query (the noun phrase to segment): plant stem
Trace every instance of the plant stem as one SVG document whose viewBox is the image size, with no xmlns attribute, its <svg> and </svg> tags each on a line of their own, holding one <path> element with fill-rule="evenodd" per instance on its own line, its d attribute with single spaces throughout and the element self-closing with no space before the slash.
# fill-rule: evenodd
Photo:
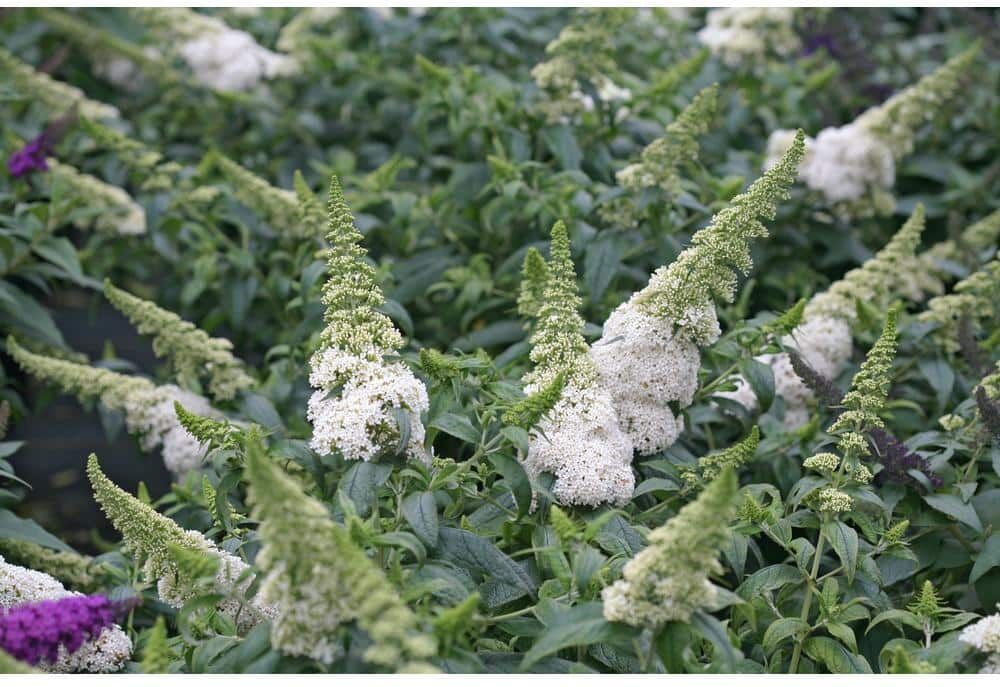
<svg viewBox="0 0 1000 687">
<path fill-rule="evenodd" d="M 820 564 L 825 544 L 825 537 L 822 529 L 818 536 L 809 582 L 809 585 L 806 590 L 801 612 L 800 617 L 802 621 L 807 623 L 812 601 L 814 582 L 817 578 L 819 571 Z M 796 644 L 792 655 L 789 667 L 789 673 L 792 674 L 796 673 L 800 659 L 803 645 L 807 635 L 804 635 Z"/>
</svg>

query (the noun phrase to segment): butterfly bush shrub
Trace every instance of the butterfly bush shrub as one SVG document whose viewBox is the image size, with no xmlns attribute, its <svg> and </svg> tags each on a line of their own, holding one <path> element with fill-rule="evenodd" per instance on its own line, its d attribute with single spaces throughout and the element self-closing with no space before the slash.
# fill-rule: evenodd
<svg viewBox="0 0 1000 687">
<path fill-rule="evenodd" d="M 0 12 L 0 142 L 0 669 L 5 672 L 242 673 L 996 673 L 1000 668 L 1000 268 L 1000 131 L 996 16 L 976 9 L 27 8 Z M 138 459 L 82 436 L 67 457 L 43 433 L 77 408 L 101 417 L 106 435 L 136 442 Z M 94 513 L 68 523 L 52 500 L 77 494 Z M 88 316 L 105 313 L 121 326 L 95 332 Z"/>
</svg>

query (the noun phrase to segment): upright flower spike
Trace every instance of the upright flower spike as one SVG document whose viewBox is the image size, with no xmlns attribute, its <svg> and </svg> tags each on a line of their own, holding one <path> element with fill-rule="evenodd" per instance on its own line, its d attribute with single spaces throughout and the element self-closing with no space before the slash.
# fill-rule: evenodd
<svg viewBox="0 0 1000 687">
<path fill-rule="evenodd" d="M 133 644 L 123 630 L 115 624 L 106 627 L 95 637 L 81 643 L 72 652 L 64 648 L 58 651 L 54 660 L 43 661 L 39 667 L 48 672 L 81 672 L 100 673 L 119 672 L 131 656 Z M 44 601 L 85 598 L 75 592 L 67 591 L 59 581 L 47 574 L 9 563 L 0 555 L 0 619 L 13 608 Z"/>
<path fill-rule="evenodd" d="M 33 353 L 19 345 L 13 337 L 7 339 L 7 351 L 25 371 L 53 385 L 85 402 L 98 400 L 107 407 L 124 413 L 128 432 L 139 436 L 142 449 L 147 452 L 161 446 L 165 466 L 177 475 L 200 467 L 205 454 L 205 448 L 178 423 L 173 404 L 177 402 L 199 415 L 213 416 L 218 414 L 204 398 L 173 385 L 157 386 L 145 378 L 117 373 L 110 370 Z"/>
<path fill-rule="evenodd" d="M 845 456 L 857 457 L 867 452 L 867 442 L 863 434 L 866 430 L 885 427 L 880 415 L 884 408 L 891 383 L 891 371 L 897 348 L 897 310 L 893 309 L 888 312 L 882 332 L 854 377 L 850 389 L 841 402 L 844 409 L 827 431 L 832 434 L 841 434 L 838 447 Z"/>
<path fill-rule="evenodd" d="M 109 302 L 130 320 L 140 334 L 153 336 L 153 348 L 157 356 L 166 358 L 170 364 L 176 377 L 183 380 L 197 380 L 207 377 L 209 393 L 218 400 L 231 400 L 240 392 L 253 386 L 254 380 L 247 374 L 243 363 L 232 354 L 232 343 L 224 338 L 211 337 L 193 324 L 182 319 L 176 314 L 118 288 L 106 279 L 104 283 L 104 293 Z"/>
<path fill-rule="evenodd" d="M 95 564 L 92 558 L 70 551 L 57 551 L 25 540 L 0 539 L 0 553 L 10 562 L 47 573 L 74 589 L 85 592 L 94 591 L 108 582 L 109 570 L 102 564 Z"/>
<path fill-rule="evenodd" d="M 263 81 L 295 73 L 299 69 L 296 61 L 289 56 L 276 53 L 259 45 L 249 33 L 231 28 L 219 19 L 185 8 L 132 8 L 131 13 L 149 29 L 162 45 L 170 46 L 186 63 L 199 83 L 220 92 L 241 92 L 250 90 Z"/>
<path fill-rule="evenodd" d="M 145 234 L 147 229 L 145 210 L 123 189 L 106 183 L 67 164 L 48 157 L 47 162 L 48 172 L 47 176 L 54 188 L 57 187 L 75 202 L 91 210 L 99 210 L 72 220 L 75 227 L 82 229 L 88 229 L 92 227 L 102 232 L 130 236 Z"/>
<path fill-rule="evenodd" d="M 164 84 L 173 84 L 180 78 L 170 67 L 159 50 L 150 46 L 145 49 L 120 37 L 115 33 L 102 29 L 73 13 L 61 9 L 37 7 L 33 11 L 43 19 L 47 27 L 74 44 L 89 58 L 96 73 L 102 78 L 128 92 L 135 92 L 143 86 L 146 78 L 151 77 Z"/>
<path fill-rule="evenodd" d="M 703 490 L 696 500 L 684 506 L 674 518 L 651 532 L 647 547 L 624 566 L 622 579 L 602 590 L 605 619 L 656 630 L 668 621 L 688 621 L 695 611 L 714 604 L 718 593 L 708 577 L 723 572 L 718 553 L 727 541 L 729 526 L 737 507 L 738 482 L 732 468 L 725 468 L 720 475 Z"/>
<path fill-rule="evenodd" d="M 236 198 L 273 227 L 295 236 L 307 235 L 306 228 L 300 224 L 299 207 L 300 198 L 296 191 L 288 190 L 273 186 L 264 179 L 218 152 L 210 152 L 206 159 L 206 163 L 219 172 L 230 186 Z"/>
<path fill-rule="evenodd" d="M 272 644 L 287 654 L 308 656 L 326 663 L 336 660 L 341 651 L 336 631 L 341 624 L 353 620 L 368 634 L 373 644 L 365 651 L 365 660 L 381 667 L 399 672 L 437 672 L 427 661 L 436 651 L 436 643 L 420 628 L 417 617 L 402 601 L 383 573 L 351 539 L 345 528 L 331 520 L 326 506 L 306 494 L 299 485 L 270 459 L 259 442 L 249 441 L 246 447 L 246 470 L 254 518 L 261 522 L 259 531 L 263 544 L 257 562 L 266 575 L 261 587 L 261 597 L 281 610 L 272 623 Z"/>
<path fill-rule="evenodd" d="M 1000 259 L 994 259 L 978 271 L 973 273 L 955 285 L 952 293 L 933 298 L 928 302 L 926 310 L 919 315 L 918 319 L 923 322 L 929 322 L 938 325 L 934 335 L 940 346 L 954 353 L 960 349 L 959 336 L 960 323 L 965 317 L 976 328 L 983 322 L 988 322 L 1000 315 Z"/>
<path fill-rule="evenodd" d="M 81 115 L 95 119 L 116 119 L 120 117 L 119 111 L 112 106 L 90 99 L 79 89 L 54 79 L 47 74 L 39 72 L 0 47 L 0 74 L 20 92 L 41 103 L 54 113 L 59 114 L 71 110 L 74 106 L 78 108 Z"/>
<path fill-rule="evenodd" d="M 717 110 L 718 84 L 713 84 L 700 91 L 666 128 L 663 135 L 652 142 L 642 151 L 640 162 L 629 165 L 616 173 L 616 179 L 621 186 L 636 191 L 651 187 L 659 187 L 671 198 L 676 197 L 682 191 L 679 170 L 682 166 L 696 161 L 699 153 L 698 137 L 707 133 Z"/>
<path fill-rule="evenodd" d="M 234 618 L 242 633 L 264 620 L 276 615 L 276 609 L 261 602 L 259 597 L 243 600 L 252 580 L 248 565 L 237 557 L 220 549 L 197 531 L 183 529 L 173 521 L 118 487 L 102 472 L 96 456 L 91 453 L 87 465 L 87 472 L 96 500 L 114 527 L 121 533 L 125 546 L 143 566 L 144 577 L 149 582 L 156 582 L 159 596 L 166 603 L 178 609 L 195 595 L 197 580 L 185 575 L 185 567 L 175 554 L 178 549 L 202 554 L 218 561 L 216 580 L 217 591 L 225 596 L 218 609 Z"/>
<path fill-rule="evenodd" d="M 324 233 L 327 221 L 322 203 L 313 192 L 306 182 L 300 170 L 296 170 L 293 176 L 293 183 L 297 200 L 297 212 L 298 226 L 303 236 L 319 236 Z"/>
<path fill-rule="evenodd" d="M 801 43 L 795 31 L 795 8 L 767 8 L 731 7 L 710 10 L 706 16 L 706 25 L 697 34 L 697 39 L 730 68 L 758 68 L 768 59 L 792 56 L 800 47 Z"/>
<path fill-rule="evenodd" d="M 81 117 L 81 124 L 91 138 L 99 148 L 113 152 L 122 163 L 135 175 L 141 179 L 143 189 L 153 191 L 167 191 L 177 184 L 181 166 L 175 162 L 166 160 L 162 154 L 141 142 L 97 121 Z"/>
<path fill-rule="evenodd" d="M 909 262 L 904 269 L 907 274 L 903 295 L 914 302 L 919 302 L 931 294 L 941 295 L 945 290 L 945 285 L 954 279 L 954 269 L 956 265 L 975 270 L 980 267 L 982 253 L 988 250 L 992 251 L 1000 240 L 1000 209 L 967 226 L 956 239 L 949 239 L 935 244 Z"/>
<path fill-rule="evenodd" d="M 851 270 L 824 292 L 816 295 L 806 304 L 801 325 L 782 341 L 784 346 L 795 349 L 813 371 L 824 378 L 831 379 L 837 376 L 851 356 L 852 348 L 851 329 L 857 317 L 857 302 L 863 302 L 878 308 L 886 308 L 905 286 L 909 273 L 906 267 L 912 263 L 925 223 L 924 207 L 918 203 L 911 215 L 885 247 L 859 267 Z M 810 404 L 816 395 L 797 373 L 788 353 L 762 355 L 756 359 L 772 367 L 775 383 L 775 393 L 783 399 L 785 406 L 784 424 L 787 429 L 794 429 L 808 422 Z M 735 400 L 750 410 L 756 409 L 757 399 L 745 380 L 739 379 L 736 391 L 717 394 Z"/>
<path fill-rule="evenodd" d="M 682 472 L 681 476 L 684 480 L 688 488 L 696 488 L 703 483 L 710 482 L 715 479 L 727 468 L 731 468 L 735 471 L 752 460 L 756 453 L 759 443 L 759 428 L 755 425 L 748 436 L 739 442 L 727 448 L 699 458 L 695 466 Z"/>
<path fill-rule="evenodd" d="M 968 71 L 979 50 L 976 44 L 884 103 L 865 112 L 854 121 L 841 127 L 828 127 L 807 143 L 808 152 L 800 170 L 800 178 L 843 217 L 878 213 L 888 214 L 896 204 L 891 192 L 894 185 L 896 164 L 913 149 L 918 128 L 948 103 L 958 91 L 961 80 Z M 768 143 L 766 168 L 787 147 L 790 131 L 779 130 L 772 133 Z"/>
<path fill-rule="evenodd" d="M 536 248 L 532 247 L 526 252 L 522 268 L 520 289 L 517 301 L 518 313 L 522 316 L 528 318 L 535 318 L 544 300 L 544 292 L 548 278 L 548 267 L 542 254 Z"/>
<path fill-rule="evenodd" d="M 689 406 L 695 393 L 700 362 L 699 346 L 711 344 L 720 334 L 713 298 L 733 301 L 737 284 L 737 270 L 746 273 L 752 268 L 748 244 L 754 238 L 768 236 L 761 219 L 771 218 L 793 182 L 796 166 L 804 153 L 801 133 L 784 158 L 715 216 L 709 226 L 695 234 L 690 245 L 668 266 L 661 267 L 653 274 L 647 286 L 617 308 L 604 325 L 603 336 L 589 350 L 600 374 L 602 386 L 610 391 L 620 424 L 642 455 L 652 454 L 673 445 L 683 428 L 683 419 L 667 405 L 674 402 L 681 408 Z"/>
<path fill-rule="evenodd" d="M 580 303 L 567 230 L 563 222 L 557 222 L 552 229 L 551 254 L 543 299 L 538 310 L 536 326 L 530 340 L 532 346 L 530 356 L 535 368 L 524 376 L 525 392 L 530 397 L 537 394 L 545 395 L 560 376 L 564 381 L 559 398 L 530 434 L 529 450 L 524 463 L 527 472 L 533 476 L 545 471 L 553 473 L 556 478 L 552 491 L 559 503 L 570 505 L 596 506 L 607 503 L 624 504 L 630 499 L 634 488 L 634 476 L 631 469 L 632 444 L 620 428 L 609 395 L 601 386 L 596 366 L 587 354 L 587 345 L 583 335 L 584 322 L 578 311 Z"/>
<path fill-rule="evenodd" d="M 539 105 L 551 122 L 559 122 L 596 108 L 593 98 L 584 92 L 584 81 L 592 85 L 601 101 L 614 103 L 631 100 L 631 92 L 616 85 L 612 79 L 619 73 L 614 54 L 616 32 L 633 16 L 634 10 L 625 8 L 611 9 L 602 8 L 576 9 L 571 21 L 545 49 L 549 59 L 536 65 L 530 73 L 538 87 L 546 92 L 548 98 Z"/>
<path fill-rule="evenodd" d="M 710 49 L 702 48 L 690 56 L 673 64 L 667 69 L 653 78 L 651 86 L 644 96 L 651 99 L 671 97 L 681 85 L 686 83 L 699 74 L 710 54 Z"/>
<path fill-rule="evenodd" d="M 365 260 L 366 250 L 359 245 L 362 237 L 355 227 L 353 217 L 346 203 L 338 179 L 330 181 L 328 276 L 323 292 L 326 326 L 322 333 L 320 347 L 311 358 L 310 384 L 316 389 L 308 402 L 308 418 L 313 426 L 312 449 L 323 455 L 337 450 L 348 460 L 372 460 L 388 451 L 400 450 L 412 459 L 427 460 L 423 444 L 425 433 L 421 415 L 429 406 L 426 389 L 403 362 L 388 362 L 385 357 L 397 355 L 404 341 L 389 318 L 378 310 L 384 303 L 383 295 L 375 280 L 375 269 Z"/>
<path fill-rule="evenodd" d="M 857 316 L 856 302 L 860 301 L 878 306 L 885 306 L 891 298 L 896 296 L 902 283 L 900 268 L 913 258 L 925 225 L 924 205 L 918 203 L 908 219 L 884 248 L 860 267 L 851 270 L 824 292 L 812 298 L 805 308 L 805 320 L 826 316 L 853 323 Z"/>
</svg>

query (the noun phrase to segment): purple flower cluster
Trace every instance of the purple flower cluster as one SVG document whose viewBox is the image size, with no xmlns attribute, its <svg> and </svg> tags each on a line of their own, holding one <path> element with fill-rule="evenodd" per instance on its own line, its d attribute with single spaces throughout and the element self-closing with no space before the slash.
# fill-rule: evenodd
<svg viewBox="0 0 1000 687">
<path fill-rule="evenodd" d="M 939 476 L 931 470 L 929 463 L 925 458 L 914 452 L 908 450 L 905 444 L 894 436 L 879 428 L 874 428 L 869 432 L 873 447 L 871 458 L 882 464 L 883 468 L 876 476 L 876 483 L 881 485 L 887 482 L 902 484 L 917 484 L 917 480 L 909 474 L 909 470 L 916 470 L 924 473 L 934 488 L 941 486 L 943 482 Z"/>
<path fill-rule="evenodd" d="M 28 143 L 22 148 L 9 157 L 7 163 L 8 169 L 15 178 L 23 177 L 35 171 L 44 171 L 48 169 L 46 158 L 51 148 L 51 142 L 48 136 L 43 133 Z"/>
<path fill-rule="evenodd" d="M 65 647 L 67 652 L 74 653 L 85 641 L 98 637 L 104 628 L 112 625 L 123 608 L 121 603 L 111 601 L 103 595 L 83 596 L 74 595 L 54 600 L 48 600 L 16 606 L 0 613 L 0 648 L 15 658 L 31 665 L 37 665 L 42 661 L 53 663 L 58 659 L 60 646 Z"/>
</svg>

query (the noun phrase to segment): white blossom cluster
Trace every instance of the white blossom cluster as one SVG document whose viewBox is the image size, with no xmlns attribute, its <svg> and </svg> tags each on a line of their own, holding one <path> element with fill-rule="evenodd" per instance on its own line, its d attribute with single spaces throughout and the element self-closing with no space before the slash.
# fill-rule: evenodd
<svg viewBox="0 0 1000 687">
<path fill-rule="evenodd" d="M 131 59 L 120 54 L 108 54 L 93 63 L 95 73 L 111 84 L 129 93 L 136 93 L 146 85 L 146 76 L 141 66 Z M 163 60 L 163 56 L 160 50 L 153 46 L 145 46 L 143 51 L 150 60 L 158 62 Z"/>
<path fill-rule="evenodd" d="M 219 560 L 219 567 L 215 581 L 217 591 L 226 597 L 219 603 L 218 609 L 236 620 L 238 630 L 242 635 L 264 620 L 277 618 L 279 607 L 265 602 L 260 594 L 247 602 L 242 599 L 255 576 L 249 572 L 251 567 L 240 558 L 219 548 L 196 530 L 186 530 L 191 548 L 198 549 Z M 157 579 L 157 591 L 161 600 L 176 608 L 181 608 L 193 596 L 191 587 L 177 579 L 177 573 L 163 570 L 151 557 L 147 564 L 151 568 L 146 571 L 149 579 Z"/>
<path fill-rule="evenodd" d="M 546 470 L 556 476 L 552 491 L 559 503 L 594 507 L 606 503 L 623 505 L 630 500 L 634 489 L 634 478 L 631 467 L 633 448 L 628 436 L 621 430 L 610 395 L 596 381 L 596 374 L 578 376 L 567 384 L 558 402 L 533 431 L 524 467 L 533 477 Z M 525 386 L 527 395 L 540 389 L 532 383 Z"/>
<path fill-rule="evenodd" d="M 106 673 L 119 671 L 132 655 L 132 642 L 119 625 L 113 625 L 105 628 L 97 638 L 87 641 L 71 654 L 61 647 L 58 660 L 53 664 L 40 664 L 41 668 L 49 672 L 69 673 L 74 672 Z M 53 600 L 75 595 L 76 593 L 68 591 L 60 582 L 48 574 L 8 563 L 0 555 L 0 610 L 6 610 L 18 605 L 46 600 Z"/>
<path fill-rule="evenodd" d="M 316 389 L 308 403 L 308 418 L 313 426 L 312 448 L 322 456 L 338 449 L 346 459 L 368 461 L 378 456 L 390 443 L 399 439 L 396 412 L 403 412 L 409 418 L 409 433 L 405 449 L 408 457 L 426 459 L 423 443 L 425 432 L 420 415 L 430 407 L 426 389 L 404 363 L 387 363 L 331 347 L 318 350 L 311 362 L 310 384 Z"/>
<path fill-rule="evenodd" d="M 203 416 L 218 417 L 218 412 L 201 396 L 173 385 L 165 385 L 140 390 L 127 396 L 124 402 L 124 409 L 128 431 L 141 436 L 140 443 L 144 451 L 151 451 L 160 445 L 165 466 L 177 476 L 200 467 L 206 452 L 205 447 L 180 424 L 177 418 L 174 405 L 175 401 L 194 414 Z"/>
<path fill-rule="evenodd" d="M 706 25 L 697 34 L 698 40 L 729 67 L 734 68 L 756 63 L 770 56 L 786 57 L 800 48 L 800 42 L 794 30 L 795 8 L 767 8 L 731 7 L 710 10 L 706 16 Z"/>
<path fill-rule="evenodd" d="M 971 645 L 981 652 L 996 654 L 1000 654 L 1000 612 L 986 617 L 971 625 L 964 628 L 959 637 L 961 641 Z"/>
<path fill-rule="evenodd" d="M 146 217 L 144 209 L 123 189 L 106 183 L 71 166 L 50 158 L 46 160 L 53 183 L 63 184 L 77 200 L 88 208 L 98 209 L 95 214 L 81 214 L 74 222 L 74 226 L 84 230 L 92 225 L 98 230 L 125 236 L 140 235 L 146 232 Z"/>
<path fill-rule="evenodd" d="M 181 55 L 193 71 L 197 80 L 216 90 L 237 92 L 250 90 L 261 81 L 294 73 L 297 64 L 290 58 L 261 47 L 250 34 L 221 25 L 218 30 L 209 32 L 182 44 L 178 49 Z"/>
<path fill-rule="evenodd" d="M 799 168 L 799 177 L 811 190 L 821 194 L 829 205 L 853 204 L 867 200 L 877 209 L 891 209 L 894 202 L 890 193 L 895 181 L 895 163 L 892 149 L 870 130 L 856 122 L 840 127 L 829 127 L 822 130 L 815 139 L 806 137 L 806 154 Z M 769 136 L 764 169 L 768 169 L 776 163 L 794 138 L 795 132 L 791 130 L 776 130 Z"/>
<path fill-rule="evenodd" d="M 258 44 L 251 34 L 230 27 L 219 19 L 181 8 L 134 9 L 140 19 L 153 25 L 154 31 L 161 39 L 177 45 L 177 52 L 191 69 L 197 81 L 215 90 L 234 92 L 248 91 L 262 81 L 294 73 L 300 68 L 294 58 L 271 51 Z"/>
<path fill-rule="evenodd" d="M 796 349 L 809 366 L 825 377 L 836 378 L 850 357 L 852 349 L 852 339 L 849 320 L 824 316 L 807 319 L 788 336 L 783 339 L 783 346 Z M 771 367 L 775 386 L 775 394 L 783 399 L 785 406 L 784 426 L 791 429 L 805 425 L 809 416 L 808 406 L 815 396 L 794 371 L 788 353 L 758 355 L 757 360 Z M 736 401 L 752 412 L 757 408 L 757 398 L 747 382 L 740 378 L 734 391 L 724 392 L 715 395 Z"/>
<path fill-rule="evenodd" d="M 668 403 L 675 402 L 682 408 L 691 404 L 697 386 L 700 357 L 697 345 L 679 333 L 669 321 L 646 314 L 629 302 L 616 309 L 605 323 L 602 337 L 589 350 L 599 372 L 602 387 L 610 393 L 622 428 L 628 435 L 635 449 L 642 455 L 649 455 L 673 444 L 683 429 L 683 417 L 675 416 Z"/>
</svg>

